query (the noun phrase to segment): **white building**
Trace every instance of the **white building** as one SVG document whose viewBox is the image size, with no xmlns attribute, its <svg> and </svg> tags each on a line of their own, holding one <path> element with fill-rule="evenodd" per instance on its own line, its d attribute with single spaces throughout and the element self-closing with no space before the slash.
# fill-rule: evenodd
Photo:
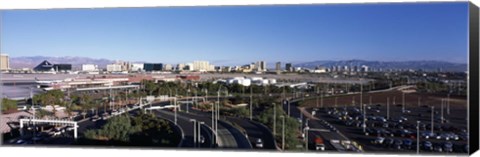
<svg viewBox="0 0 480 157">
<path fill-rule="evenodd" d="M 207 61 L 194 61 L 193 64 L 193 68 L 191 68 L 195 71 L 214 71 L 215 69 L 214 70 L 214 65 L 212 65 Z"/>
<path fill-rule="evenodd" d="M 122 65 L 118 64 L 108 64 L 107 67 L 107 71 L 110 72 L 118 72 L 122 71 Z"/>
<path fill-rule="evenodd" d="M 89 72 L 94 71 L 98 71 L 98 65 L 92 64 L 82 64 L 82 71 L 86 71 Z"/>
<path fill-rule="evenodd" d="M 171 71 L 173 68 L 174 67 L 170 64 L 165 64 L 164 67 L 164 71 Z"/>
<path fill-rule="evenodd" d="M 131 65 L 131 71 L 142 71 L 144 68 L 144 64 L 142 63 L 134 63 L 132 64 Z"/>
</svg>

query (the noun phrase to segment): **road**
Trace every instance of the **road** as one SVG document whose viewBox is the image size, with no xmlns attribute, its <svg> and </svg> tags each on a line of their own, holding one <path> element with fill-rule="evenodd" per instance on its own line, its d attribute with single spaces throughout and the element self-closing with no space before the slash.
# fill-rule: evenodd
<svg viewBox="0 0 480 157">
<path fill-rule="evenodd" d="M 260 138 L 263 142 L 263 148 L 261 149 L 277 149 L 275 143 L 274 137 L 271 131 L 265 126 L 257 122 L 246 119 L 234 117 L 227 117 L 227 120 L 238 125 L 244 129 L 245 129 L 251 144 L 255 146 L 255 141 Z"/>
<path fill-rule="evenodd" d="M 218 143 L 217 147 L 222 148 L 228 148 L 247 149 L 252 148 L 248 140 L 240 131 L 229 124 L 223 121 L 219 121 L 218 129 L 217 142 Z M 204 122 L 206 124 L 203 126 L 209 126 L 208 131 L 201 131 L 204 132 L 211 132 L 210 128 L 212 127 L 211 118 L 206 116 L 199 115 L 186 113 L 182 112 L 177 112 L 177 124 L 185 131 L 185 137 L 188 141 L 189 132 L 191 132 L 193 137 L 193 127 L 187 127 L 189 126 L 193 126 L 192 122 L 190 122 L 190 119 L 195 119 L 195 120 Z M 158 115 L 169 119 L 174 121 L 174 114 L 172 111 L 160 110 L 153 111 Z M 211 139 L 211 136 L 204 136 L 207 138 Z M 179 121 L 187 122 L 188 123 L 183 123 Z M 192 141 L 194 140 L 189 140 Z"/>
<path fill-rule="evenodd" d="M 290 116 L 296 119 L 301 119 L 301 129 L 307 126 L 309 127 L 308 138 L 308 143 L 310 151 L 315 149 L 314 145 L 315 141 L 314 143 L 316 137 L 320 137 L 324 139 L 327 151 L 336 151 L 330 143 L 329 141 L 333 139 L 334 140 L 347 140 L 341 133 L 337 132 L 330 131 L 324 124 L 322 124 L 320 120 L 310 118 L 303 114 L 302 113 L 297 106 L 297 102 L 301 99 L 294 100 L 290 101 L 290 106 L 287 105 L 289 104 L 283 104 L 282 106 L 284 110 L 288 114 L 289 107 L 290 109 Z"/>
</svg>

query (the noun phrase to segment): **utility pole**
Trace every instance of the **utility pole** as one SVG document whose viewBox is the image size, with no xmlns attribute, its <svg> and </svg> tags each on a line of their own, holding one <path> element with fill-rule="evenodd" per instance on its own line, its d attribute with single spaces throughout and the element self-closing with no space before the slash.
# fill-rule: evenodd
<svg viewBox="0 0 480 157">
<path fill-rule="evenodd" d="M 319 105 L 319 93 L 318 86 L 316 86 L 316 106 L 318 109 Z"/>
</svg>

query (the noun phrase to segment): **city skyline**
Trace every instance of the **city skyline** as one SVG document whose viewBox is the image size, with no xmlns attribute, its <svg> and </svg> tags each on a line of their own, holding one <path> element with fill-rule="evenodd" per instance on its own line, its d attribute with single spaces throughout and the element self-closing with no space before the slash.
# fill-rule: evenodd
<svg viewBox="0 0 480 157">
<path fill-rule="evenodd" d="M 468 3 L 452 3 L 383 4 L 320 5 L 264 6 L 193 7 L 133 8 L 53 10 L 22 10 L 2 11 L 2 53 L 8 53 L 12 58 L 23 56 L 73 56 L 99 58 L 107 58 L 113 60 L 119 60 L 153 62 L 161 62 L 169 64 L 184 63 L 196 60 L 205 60 L 215 64 L 227 65 L 242 64 L 263 60 L 270 64 L 278 61 L 295 63 L 322 60 L 350 60 L 355 59 L 385 61 L 434 60 L 462 63 L 467 63 L 467 43 L 468 32 L 467 19 Z"/>
</svg>

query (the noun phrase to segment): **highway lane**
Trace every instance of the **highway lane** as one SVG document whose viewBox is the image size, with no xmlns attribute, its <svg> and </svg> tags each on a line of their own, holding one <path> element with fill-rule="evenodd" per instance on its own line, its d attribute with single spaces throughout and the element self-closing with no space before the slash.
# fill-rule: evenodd
<svg viewBox="0 0 480 157">
<path fill-rule="evenodd" d="M 248 136 L 250 143 L 254 146 L 257 139 L 262 139 L 263 143 L 263 148 L 261 149 L 276 149 L 274 137 L 272 133 L 268 128 L 257 122 L 251 121 L 247 119 L 234 117 L 227 117 L 227 120 L 236 124 L 243 128 L 246 132 Z M 257 149 L 259 148 L 254 147 Z"/>
<path fill-rule="evenodd" d="M 182 140 L 180 147 L 183 147 L 194 148 L 194 141 L 193 143 L 194 135 L 194 129 L 193 122 L 190 121 L 191 118 L 183 116 L 179 114 L 177 116 L 177 125 L 182 129 L 184 134 L 184 138 Z M 201 131 L 201 135 L 205 138 L 205 142 L 204 143 L 200 145 L 200 147 L 205 148 L 210 148 L 214 147 L 214 143 L 211 142 L 212 136 L 212 131 L 207 126 L 203 125 L 202 124 Z M 159 117 L 167 119 L 174 122 L 174 113 L 168 112 L 170 111 L 160 110 L 156 110 L 152 112 L 154 113 Z"/>
<path fill-rule="evenodd" d="M 249 142 L 248 140 L 240 131 L 229 124 L 224 122 L 221 121 L 223 120 L 219 120 L 218 125 L 218 143 L 219 147 L 224 148 L 228 148 L 247 149 L 251 149 L 252 147 Z M 211 127 L 211 118 L 210 116 L 206 116 L 195 114 L 190 114 L 182 112 L 179 112 L 178 115 L 180 115 L 191 118 L 192 119 L 196 119 L 202 121 L 206 124 Z"/>
</svg>

